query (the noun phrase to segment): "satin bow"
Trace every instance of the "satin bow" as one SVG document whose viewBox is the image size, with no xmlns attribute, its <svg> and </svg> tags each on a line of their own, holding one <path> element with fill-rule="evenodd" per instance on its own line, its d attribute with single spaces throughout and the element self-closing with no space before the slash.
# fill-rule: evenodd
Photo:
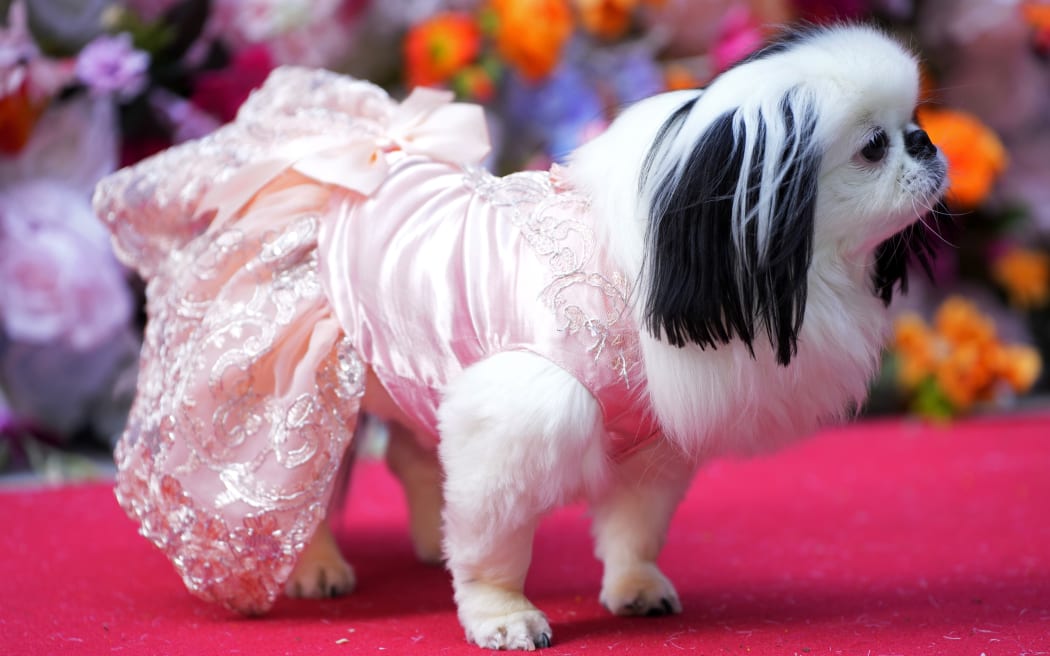
<svg viewBox="0 0 1050 656">
<path fill-rule="evenodd" d="M 271 157 L 242 167 L 227 181 L 209 191 L 202 200 L 200 210 L 217 209 L 219 216 L 227 216 L 241 209 L 259 190 L 283 171 L 291 169 L 318 181 L 351 190 L 369 196 L 384 182 L 389 170 L 388 156 L 394 152 L 425 155 L 439 161 L 461 164 L 477 164 L 489 153 L 490 145 L 483 111 L 479 106 L 453 102 L 452 92 L 417 87 L 392 113 L 384 135 L 358 134 L 333 142 L 332 138 L 321 135 L 297 139 L 279 147 Z"/>
</svg>

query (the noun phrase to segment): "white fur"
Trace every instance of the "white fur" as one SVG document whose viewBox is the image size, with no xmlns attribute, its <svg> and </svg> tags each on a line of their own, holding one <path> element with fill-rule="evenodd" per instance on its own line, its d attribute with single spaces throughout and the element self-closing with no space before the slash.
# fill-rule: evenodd
<svg viewBox="0 0 1050 656">
<path fill-rule="evenodd" d="M 569 171 L 576 184 L 590 196 L 606 249 L 636 282 L 646 259 L 645 238 L 653 185 L 676 177 L 710 122 L 726 112 L 736 111 L 741 130 L 752 135 L 761 115 L 772 116 L 787 89 L 802 88 L 795 116 L 816 112 L 820 119 L 813 141 L 821 152 L 812 259 L 808 274 L 808 296 L 795 356 L 783 367 L 760 331 L 752 353 L 738 340 L 716 348 L 673 347 L 643 330 L 641 337 L 651 405 L 667 437 L 620 464 L 605 458 L 600 408 L 584 387 L 564 371 L 540 357 L 523 353 L 503 353 L 470 367 L 447 390 L 439 414 L 441 438 L 439 454 L 444 471 L 444 544 L 461 622 L 470 641 L 485 647 L 528 650 L 547 645 L 552 631 L 544 615 L 524 597 L 522 588 L 531 556 L 532 536 L 539 518 L 550 509 L 580 496 L 593 504 L 596 553 L 605 566 L 600 600 L 616 614 L 644 614 L 681 611 L 677 593 L 655 564 L 672 514 L 700 460 L 713 454 L 768 449 L 813 431 L 824 422 L 848 415 L 860 405 L 877 367 L 887 321 L 882 303 L 872 292 L 873 250 L 877 244 L 917 219 L 941 191 L 944 171 L 915 161 L 903 149 L 919 87 L 916 63 L 906 51 L 876 31 L 861 27 L 841 27 L 817 32 L 779 52 L 733 68 L 705 90 L 665 94 L 636 104 L 573 157 Z M 769 248 L 772 194 L 781 177 L 777 161 L 764 161 L 758 205 L 749 212 L 739 211 L 749 180 L 740 179 L 734 212 L 735 230 L 754 220 L 762 247 Z M 700 94 L 664 160 L 654 162 L 653 181 L 643 189 L 642 166 L 661 126 L 674 111 Z M 890 148 L 884 160 L 874 165 L 858 155 L 878 126 L 890 136 Z M 767 133 L 766 152 L 778 152 L 788 135 L 775 129 Z M 638 298 L 635 309 L 641 326 L 645 298 Z M 370 388 L 363 407 L 379 407 Z M 789 157 L 800 156 L 798 143 Z"/>
</svg>

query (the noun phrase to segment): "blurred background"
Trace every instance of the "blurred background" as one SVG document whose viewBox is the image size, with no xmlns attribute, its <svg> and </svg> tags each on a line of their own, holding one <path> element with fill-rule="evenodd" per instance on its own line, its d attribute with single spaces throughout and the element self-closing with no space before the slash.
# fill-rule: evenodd
<svg viewBox="0 0 1050 656">
<path fill-rule="evenodd" d="M 132 0 L 0 0 L 0 473 L 6 481 L 66 480 L 106 475 L 108 458 L 133 398 L 143 320 L 141 282 L 116 262 L 105 230 L 91 210 L 92 187 L 103 175 L 181 141 L 200 138 L 234 118 L 241 103 L 277 65 L 323 67 L 372 80 L 402 98 L 413 85 L 441 86 L 486 108 L 496 151 L 490 164 L 497 172 L 547 167 L 604 129 L 622 106 L 663 90 L 698 87 L 796 21 L 866 20 L 883 26 L 919 52 L 925 68 L 920 121 L 950 161 L 949 215 L 939 222 L 932 281 L 913 271 L 910 293 L 893 306 L 897 321 L 865 415 L 903 415 L 946 424 L 970 416 L 1050 407 L 1044 364 L 1050 356 L 1050 3 L 1019 0 Z"/>
</svg>

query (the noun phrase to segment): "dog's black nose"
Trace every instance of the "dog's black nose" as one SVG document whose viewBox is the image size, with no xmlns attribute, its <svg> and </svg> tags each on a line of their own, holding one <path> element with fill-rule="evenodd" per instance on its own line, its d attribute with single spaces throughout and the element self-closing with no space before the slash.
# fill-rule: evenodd
<svg viewBox="0 0 1050 656">
<path fill-rule="evenodd" d="M 935 156 L 937 151 L 936 147 L 930 140 L 926 132 L 921 129 L 916 129 L 905 134 L 905 141 L 906 151 L 914 158 L 922 160 L 931 158 Z"/>
</svg>

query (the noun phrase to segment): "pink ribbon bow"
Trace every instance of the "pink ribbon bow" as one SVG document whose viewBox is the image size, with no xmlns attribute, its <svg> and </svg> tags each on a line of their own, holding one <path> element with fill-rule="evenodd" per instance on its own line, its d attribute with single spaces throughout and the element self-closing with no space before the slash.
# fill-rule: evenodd
<svg viewBox="0 0 1050 656">
<path fill-rule="evenodd" d="M 424 155 L 439 161 L 460 164 L 479 164 L 491 150 L 483 110 L 477 105 L 452 102 L 452 92 L 417 87 L 392 113 L 384 135 L 359 134 L 334 142 L 331 137 L 320 135 L 294 140 L 282 146 L 268 159 L 242 167 L 227 182 L 210 190 L 202 200 L 200 210 L 217 209 L 220 216 L 227 216 L 239 210 L 266 184 L 283 171 L 291 169 L 320 182 L 348 189 L 366 196 L 371 195 L 386 179 L 389 169 L 388 156 L 394 152 Z"/>
</svg>

